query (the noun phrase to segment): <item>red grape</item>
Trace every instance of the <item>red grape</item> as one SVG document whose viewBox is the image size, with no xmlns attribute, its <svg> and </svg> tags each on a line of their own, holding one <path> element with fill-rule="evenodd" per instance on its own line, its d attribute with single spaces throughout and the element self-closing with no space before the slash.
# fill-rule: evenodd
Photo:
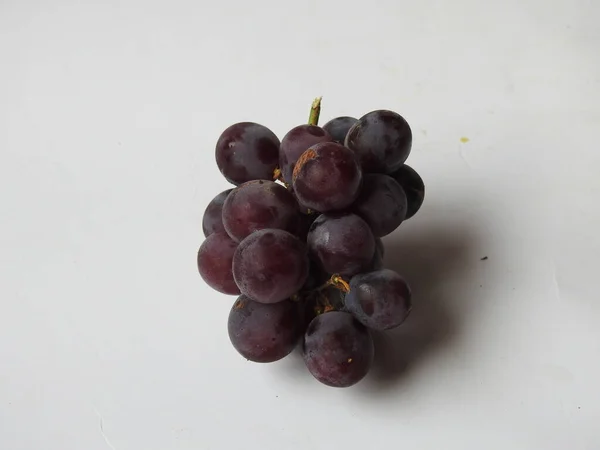
<svg viewBox="0 0 600 450">
<path fill-rule="evenodd" d="M 338 117 L 331 120 L 324 125 L 322 128 L 330 134 L 334 142 L 344 144 L 346 136 L 349 130 L 358 120 L 358 119 L 351 117 L 345 116 L 341 116 L 343 117 Z"/>
<path fill-rule="evenodd" d="M 238 244 L 231 239 L 225 232 L 215 232 L 207 237 L 200 247 L 197 257 L 197 262 L 199 273 L 207 284 L 214 289 L 224 294 L 237 295 L 241 293 L 234 280 L 232 269 L 232 261 Z"/>
<path fill-rule="evenodd" d="M 272 180 L 274 171 L 278 164 L 280 141 L 272 131 L 261 125 L 250 122 L 241 122 L 231 126 L 222 133 L 218 140 L 215 152 L 217 164 L 221 172 L 228 181 L 236 185 L 249 181 L 259 179 Z"/>
<path fill-rule="evenodd" d="M 291 183 L 294 167 L 297 161 L 304 152 L 310 147 L 318 143 L 332 141 L 331 135 L 318 126 L 304 124 L 296 127 L 287 133 L 281 141 L 279 157 L 279 164 L 283 177 L 286 182 Z"/>
<path fill-rule="evenodd" d="M 301 320 L 298 320 L 301 314 L 300 305 L 288 299 L 274 304 L 265 304 L 254 301 L 241 294 L 234 304 L 230 312 L 228 320 L 228 331 L 230 339 L 234 347 L 242 356 L 251 361 L 264 363 L 277 361 L 288 355 L 296 346 L 302 335 L 303 329 Z"/>
<path fill-rule="evenodd" d="M 306 281 L 308 275 L 309 265 L 307 250 L 305 244 L 288 232 L 275 229 L 264 229 L 251 234 L 240 243 L 235 253 L 233 261 L 233 270 L 234 278 L 242 293 L 252 299 L 262 303 L 274 303 L 285 300 L 300 290 Z"/>
<path fill-rule="evenodd" d="M 355 152 L 365 173 L 391 173 L 400 168 L 409 155 L 412 144 L 412 132 L 409 125 L 404 118 L 395 112 L 384 110 L 378 110 L 371 112 L 360 118 L 358 122 L 349 130 L 345 140 L 345 145 Z"/>
<path fill-rule="evenodd" d="M 209 203 L 204 212 L 202 226 L 205 237 L 207 237 L 211 234 L 218 231 L 225 232 L 222 220 L 222 211 L 224 202 L 228 195 L 233 190 L 229 189 L 220 193 Z"/>
<path fill-rule="evenodd" d="M 293 188 L 296 196 L 301 204 L 316 211 L 323 212 L 343 209 L 349 206 L 357 197 L 362 180 L 362 173 L 359 165 L 352 151 L 337 143 L 329 142 L 315 145 L 305 151 L 295 165 L 293 176 Z"/>
<path fill-rule="evenodd" d="M 365 377 L 371 367 L 374 356 L 374 343 L 368 330 L 348 313 L 339 311 L 332 311 L 319 315 L 313 319 L 307 329 L 303 342 L 303 355 L 306 366 L 314 377 L 319 381 L 329 386 L 336 387 L 348 387 L 354 385 Z"/>
<path fill-rule="evenodd" d="M 413 217 L 420 208 L 423 202 L 425 189 L 423 180 L 416 171 L 407 165 L 403 165 L 402 167 L 391 175 L 399 184 L 403 189 L 407 198 L 407 211 L 405 220 Z"/>
<path fill-rule="evenodd" d="M 272 181 L 260 180 L 255 180 L 243 184 L 235 188 L 228 196 L 223 207 L 223 223 L 226 230 L 233 239 L 239 242 L 256 230 L 269 228 L 281 229 L 291 232 L 298 232 L 300 217 L 297 203 L 293 195 L 281 185 Z"/>
</svg>

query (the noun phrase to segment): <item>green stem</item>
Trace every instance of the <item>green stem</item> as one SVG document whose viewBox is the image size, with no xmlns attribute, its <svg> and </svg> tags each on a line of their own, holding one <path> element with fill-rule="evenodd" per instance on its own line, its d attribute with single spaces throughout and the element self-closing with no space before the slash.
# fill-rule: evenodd
<svg viewBox="0 0 600 450">
<path fill-rule="evenodd" d="M 308 123 L 310 125 L 317 126 L 318 124 L 321 107 L 321 101 L 322 97 L 317 97 L 313 102 L 311 106 L 309 118 Z"/>
</svg>

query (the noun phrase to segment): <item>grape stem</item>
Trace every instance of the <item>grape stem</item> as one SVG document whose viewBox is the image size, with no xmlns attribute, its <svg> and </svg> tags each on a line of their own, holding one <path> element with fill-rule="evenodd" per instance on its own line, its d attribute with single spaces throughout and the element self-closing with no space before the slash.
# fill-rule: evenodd
<svg viewBox="0 0 600 450">
<path fill-rule="evenodd" d="M 318 124 L 321 108 L 321 103 L 322 97 L 317 97 L 313 102 L 311 106 L 308 123 L 310 125 L 317 126 Z"/>
<path fill-rule="evenodd" d="M 350 290 L 350 285 L 343 279 L 341 275 L 337 274 L 333 274 L 328 281 L 319 287 L 315 289 L 316 292 L 320 291 L 329 287 L 333 287 L 347 294 Z"/>
<path fill-rule="evenodd" d="M 282 184 L 288 189 L 290 188 L 290 185 L 284 181 L 281 169 L 278 167 L 277 166 L 274 170 L 273 175 L 273 179 L 274 181 L 278 181 Z"/>
</svg>

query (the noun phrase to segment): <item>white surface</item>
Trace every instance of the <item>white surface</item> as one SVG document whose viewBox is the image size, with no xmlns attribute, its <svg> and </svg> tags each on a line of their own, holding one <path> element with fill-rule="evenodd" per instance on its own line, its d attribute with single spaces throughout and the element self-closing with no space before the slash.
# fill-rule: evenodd
<svg viewBox="0 0 600 450">
<path fill-rule="evenodd" d="M 0 302 L 0 446 L 2 450 L 330 449 L 334 448 L 479 449 L 600 449 L 600 368 L 599 237 L 600 5 L 592 0 L 418 1 L 267 1 L 237 2 L 171 1 L 52 2 L 4 0 L 0 3 Z M 358 115 L 382 107 L 403 113 L 415 131 L 410 163 L 424 176 L 427 188 L 423 211 L 385 240 L 389 265 L 400 268 L 413 284 L 416 306 L 408 323 L 379 346 L 378 366 L 359 386 L 345 390 L 328 389 L 312 379 L 296 356 L 272 365 L 254 365 L 238 356 L 227 341 L 226 318 L 233 299 L 208 290 L 195 270 L 196 249 L 202 241 L 201 217 L 208 200 L 227 186 L 214 164 L 214 143 L 224 127 L 244 119 L 266 124 L 280 136 L 306 119 L 311 100 L 324 94 L 322 122 L 340 114 Z"/>
</svg>

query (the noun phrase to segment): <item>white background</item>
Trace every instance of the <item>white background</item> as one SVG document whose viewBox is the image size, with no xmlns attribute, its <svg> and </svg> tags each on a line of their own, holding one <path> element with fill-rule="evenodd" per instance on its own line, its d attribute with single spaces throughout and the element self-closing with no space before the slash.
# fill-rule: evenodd
<svg viewBox="0 0 600 450">
<path fill-rule="evenodd" d="M 0 0 L 0 446 L 1 450 L 334 449 L 600 449 L 600 303 L 598 280 L 600 241 L 600 5 L 596 0 L 412 1 L 155 1 L 55 1 Z M 234 122 L 250 120 L 265 124 L 282 137 L 289 128 L 306 121 L 310 103 L 316 95 L 324 95 L 322 120 L 385 108 L 404 114 L 414 130 L 414 143 L 409 162 L 426 181 L 426 201 L 420 213 L 385 239 L 387 265 L 402 272 L 413 285 L 415 308 L 407 324 L 378 342 L 376 367 L 360 385 L 344 390 L 323 387 L 308 374 L 297 354 L 272 365 L 251 364 L 238 355 L 229 344 L 225 323 L 233 299 L 208 290 L 194 266 L 204 208 L 213 196 L 228 186 L 214 163 L 214 146 L 221 131 Z"/>
</svg>

